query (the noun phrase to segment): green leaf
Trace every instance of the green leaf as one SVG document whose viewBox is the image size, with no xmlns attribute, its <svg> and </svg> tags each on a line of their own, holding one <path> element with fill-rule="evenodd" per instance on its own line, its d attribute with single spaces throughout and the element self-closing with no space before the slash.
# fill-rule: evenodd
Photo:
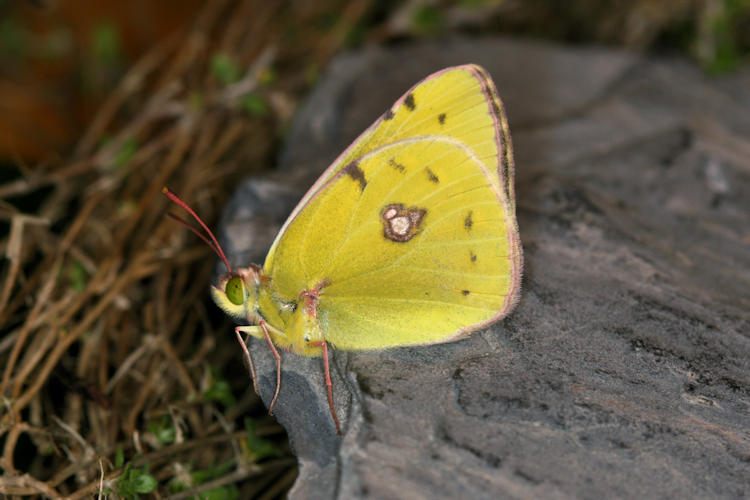
<svg viewBox="0 0 750 500">
<path fill-rule="evenodd" d="M 157 482 L 155 478 L 149 474 L 145 473 L 140 474 L 132 480 L 133 488 L 137 493 L 149 493 L 153 491 L 157 486 Z"/>
<path fill-rule="evenodd" d="M 228 486 L 216 488 L 200 494 L 199 493 L 198 498 L 205 500 L 236 500 L 239 496 L 239 491 L 237 487 L 233 485 Z"/>
<path fill-rule="evenodd" d="M 170 419 L 166 416 L 165 416 L 158 422 L 149 423 L 148 428 L 151 433 L 155 435 L 160 444 L 165 445 L 173 443 L 176 438 L 176 429 L 172 424 Z"/>
<path fill-rule="evenodd" d="M 114 153 L 111 161 L 104 167 L 111 172 L 121 168 L 131 161 L 133 157 L 138 150 L 138 144 L 136 139 L 128 136 Z M 100 142 L 100 149 L 107 148 L 112 142 L 112 138 L 105 136 Z"/>
<path fill-rule="evenodd" d="M 130 137 L 126 139 L 115 154 L 112 164 L 112 169 L 119 169 L 127 164 L 134 156 L 138 149 L 138 145 L 135 138 Z"/>
<path fill-rule="evenodd" d="M 67 271 L 67 275 L 71 288 L 77 292 L 82 292 L 86 287 L 89 278 L 89 274 L 81 262 L 75 260 L 68 265 Z"/>
<path fill-rule="evenodd" d="M 707 45 L 713 49 L 710 53 L 704 55 L 704 63 L 708 71 L 712 73 L 725 73 L 737 68 L 747 55 L 748 47 L 743 44 L 743 34 L 746 30 L 745 24 L 750 16 L 750 0 L 725 0 L 720 3 L 720 7 L 709 21 L 711 28 Z"/>
<path fill-rule="evenodd" d="M 233 83 L 239 80 L 240 76 L 240 69 L 234 60 L 226 53 L 221 52 L 216 54 L 212 57 L 211 64 L 211 71 L 218 81 L 225 85 Z"/>
<path fill-rule="evenodd" d="M 92 42 L 91 47 L 92 53 L 96 61 L 104 65 L 109 66 L 117 64 L 121 57 L 121 43 L 120 36 L 117 30 L 117 26 L 112 21 L 101 21 L 93 27 L 91 38 Z"/>
<path fill-rule="evenodd" d="M 412 26 L 418 35 L 425 36 L 432 36 L 437 35 L 444 25 L 444 19 L 443 14 L 437 7 L 430 5 L 421 5 L 414 10 L 412 17 Z"/>
<path fill-rule="evenodd" d="M 152 492 L 156 487 L 158 483 L 154 477 L 148 473 L 148 464 L 142 468 L 132 468 L 130 463 L 127 463 L 121 476 L 117 479 L 116 484 L 117 493 L 122 497 L 130 499 L 137 499 L 139 495 Z"/>
<path fill-rule="evenodd" d="M 250 115 L 258 117 L 266 116 L 268 112 L 268 107 L 264 99 L 260 95 L 254 94 L 249 94 L 242 97 L 240 102 L 242 109 L 249 113 Z"/>
<path fill-rule="evenodd" d="M 257 430 L 257 425 L 251 418 L 245 418 L 244 422 L 246 431 L 247 433 L 245 437 L 245 450 L 247 457 L 250 462 L 256 462 L 268 456 L 278 456 L 281 454 L 279 449 L 272 442 L 256 436 Z"/>
<path fill-rule="evenodd" d="M 210 480 L 217 478 L 226 474 L 234 468 L 234 461 L 228 461 L 221 464 L 213 466 L 203 469 L 199 469 L 191 472 L 191 476 L 195 484 L 202 484 Z"/>
<path fill-rule="evenodd" d="M 506 0 L 459 0 L 459 4 L 463 7 L 471 9 L 476 9 L 489 6 L 496 6 L 501 4 Z"/>
<path fill-rule="evenodd" d="M 203 394 L 203 398 L 209 401 L 217 401 L 221 403 L 226 407 L 230 407 L 234 405 L 236 401 L 231 391 L 231 388 L 228 382 L 222 377 L 219 368 L 214 368 L 211 370 L 212 374 L 212 379 L 211 384 L 207 390 Z"/>
</svg>

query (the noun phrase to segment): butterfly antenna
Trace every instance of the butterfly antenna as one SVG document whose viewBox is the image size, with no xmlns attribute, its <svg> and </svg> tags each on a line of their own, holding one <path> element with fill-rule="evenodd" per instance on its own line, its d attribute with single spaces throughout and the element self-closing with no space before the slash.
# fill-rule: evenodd
<svg viewBox="0 0 750 500">
<path fill-rule="evenodd" d="M 166 215 L 170 217 L 188 229 L 201 239 L 213 250 L 218 254 L 216 247 L 213 242 L 196 228 L 188 222 L 182 218 L 172 212 L 168 212 Z"/>
<path fill-rule="evenodd" d="M 197 235 L 211 247 L 223 261 L 228 271 L 231 273 L 232 269 L 226 256 L 213 233 L 192 208 L 174 193 L 166 187 L 162 187 L 162 192 L 172 201 L 190 213 L 193 217 L 202 227 L 211 239 L 207 238 L 195 228 L 181 218 L 173 214 L 169 213 L 167 214 L 185 226 Z"/>
</svg>

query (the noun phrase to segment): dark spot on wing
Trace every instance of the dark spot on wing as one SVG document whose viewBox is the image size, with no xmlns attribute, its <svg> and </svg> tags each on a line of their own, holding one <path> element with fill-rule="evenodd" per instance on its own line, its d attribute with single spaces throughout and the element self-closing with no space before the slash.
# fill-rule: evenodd
<svg viewBox="0 0 750 500">
<path fill-rule="evenodd" d="M 393 110 L 389 108 L 384 114 L 383 112 L 383 120 L 393 120 Z"/>
<path fill-rule="evenodd" d="M 470 258 L 471 262 L 476 262 L 477 260 L 477 255 L 470 251 Z"/>
<path fill-rule="evenodd" d="M 472 215 L 472 211 L 469 211 L 467 215 L 464 220 L 464 226 L 466 230 L 466 231 L 470 231 L 473 224 Z"/>
<path fill-rule="evenodd" d="M 360 186 L 360 190 L 363 191 L 367 184 L 364 173 L 359 166 L 357 161 L 353 161 L 345 167 L 344 167 L 343 171 L 354 180 L 358 182 Z"/>
<path fill-rule="evenodd" d="M 411 111 L 415 111 L 416 105 L 413 94 L 409 93 L 406 97 L 404 101 L 404 105 Z"/>
<path fill-rule="evenodd" d="M 438 115 L 438 120 L 441 126 L 445 124 L 446 114 L 447 113 L 442 113 Z"/>
<path fill-rule="evenodd" d="M 400 172 L 405 172 L 406 168 L 403 164 L 396 162 L 394 158 L 390 158 L 389 163 L 389 165 Z"/>
<path fill-rule="evenodd" d="M 409 241 L 420 232 L 420 226 L 427 211 L 426 209 L 415 207 L 414 206 L 407 208 L 401 203 L 392 203 L 385 206 L 381 211 L 381 220 L 383 224 L 383 234 L 385 238 L 395 242 L 403 243 Z"/>
<path fill-rule="evenodd" d="M 462 290 L 461 292 L 464 296 L 468 296 L 470 293 L 470 291 L 468 290 Z"/>
<path fill-rule="evenodd" d="M 439 179 L 429 167 L 428 166 L 425 170 L 427 174 L 430 181 L 434 183 L 439 183 Z"/>
</svg>

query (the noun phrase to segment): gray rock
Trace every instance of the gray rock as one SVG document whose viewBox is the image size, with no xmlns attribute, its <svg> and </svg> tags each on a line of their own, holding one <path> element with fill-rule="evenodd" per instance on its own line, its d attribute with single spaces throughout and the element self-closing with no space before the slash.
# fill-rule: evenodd
<svg viewBox="0 0 750 500">
<path fill-rule="evenodd" d="M 227 209 L 223 232 L 233 264 L 261 263 L 269 243 L 296 201 L 328 163 L 412 84 L 438 68 L 468 62 L 480 63 L 493 75 L 508 112 L 516 152 L 518 215 L 525 256 L 523 290 L 518 308 L 502 322 L 454 344 L 359 353 L 333 352 L 334 401 L 345 432 L 337 437 L 328 410 L 321 360 L 283 353 L 283 379 L 275 414 L 287 430 L 301 466 L 292 498 L 450 498 L 747 497 L 750 493 L 750 132 L 750 71 L 711 79 L 683 60 L 647 58 L 599 48 L 566 48 L 534 42 L 507 40 L 452 41 L 387 50 L 370 49 L 336 58 L 298 116 L 276 178 L 247 180 Z M 275 383 L 273 358 L 262 340 L 251 343 L 264 402 L 269 403 Z"/>
</svg>

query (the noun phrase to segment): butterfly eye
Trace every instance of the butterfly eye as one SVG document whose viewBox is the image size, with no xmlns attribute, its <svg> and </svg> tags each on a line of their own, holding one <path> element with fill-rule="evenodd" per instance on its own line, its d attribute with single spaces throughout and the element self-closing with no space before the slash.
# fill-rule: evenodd
<svg viewBox="0 0 750 500">
<path fill-rule="evenodd" d="M 244 301 L 244 287 L 242 279 L 238 276 L 233 276 L 227 283 L 225 289 L 225 293 L 230 302 L 235 305 L 242 305 Z"/>
<path fill-rule="evenodd" d="M 311 341 L 310 340 L 310 339 L 309 335 L 305 335 L 304 337 L 304 341 L 307 342 Z"/>
</svg>

